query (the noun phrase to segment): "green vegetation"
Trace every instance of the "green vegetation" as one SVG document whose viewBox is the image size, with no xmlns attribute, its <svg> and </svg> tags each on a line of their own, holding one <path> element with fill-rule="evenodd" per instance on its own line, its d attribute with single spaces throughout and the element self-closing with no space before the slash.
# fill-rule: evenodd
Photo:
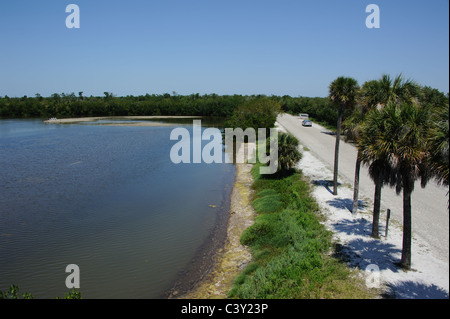
<svg viewBox="0 0 450 319">
<path fill-rule="evenodd" d="M 381 175 L 391 177 L 390 184 L 396 186 L 397 194 L 403 191 L 403 244 L 401 264 L 404 269 L 411 269 L 411 196 L 416 180 L 420 179 L 423 188 L 431 176 L 430 168 L 427 164 L 430 153 L 428 146 L 431 124 L 431 111 L 427 105 L 422 106 L 411 102 L 398 103 L 390 102 L 380 110 L 377 109 L 370 113 L 362 129 L 359 145 L 361 149 L 362 158 L 379 164 Z"/>
<path fill-rule="evenodd" d="M 18 292 L 20 291 L 19 287 L 15 285 L 11 285 L 7 291 L 0 291 L 0 299 L 34 299 L 33 295 L 32 294 L 28 292 L 20 294 L 22 293 Z M 56 299 L 82 299 L 81 294 L 78 289 L 72 289 L 62 298 L 57 297 Z"/>
<path fill-rule="evenodd" d="M 403 268 L 407 270 L 411 268 L 411 195 L 414 189 L 414 182 L 420 179 L 423 188 L 430 179 L 435 179 L 439 184 L 449 185 L 448 169 L 449 165 L 448 157 L 449 141 L 448 128 L 449 124 L 449 96 L 429 87 L 423 87 L 410 80 L 406 80 L 400 75 L 394 78 L 385 74 L 378 80 L 373 80 L 365 82 L 360 90 L 356 90 L 356 86 L 350 83 L 344 91 L 355 103 L 349 108 L 353 112 L 343 121 L 347 137 L 355 142 L 358 148 L 355 173 L 353 214 L 357 211 L 359 176 L 359 168 L 361 163 L 369 167 L 369 172 L 375 186 L 372 232 L 372 237 L 378 238 L 378 230 L 381 200 L 381 190 L 384 185 L 396 186 L 397 195 L 403 192 L 403 240 L 402 255 L 400 263 Z M 330 96 L 342 96 L 340 92 L 334 93 L 337 81 L 343 82 L 343 78 L 339 78 L 330 85 Z"/>
<path fill-rule="evenodd" d="M 183 96 L 175 94 L 149 95 L 118 97 L 106 91 L 104 97 L 84 97 L 81 91 L 77 97 L 74 93 L 66 94 L 54 94 L 49 97 L 43 97 L 38 94 L 34 97 L 11 98 L 7 96 L 0 98 L 0 117 L 19 118 L 46 118 L 55 117 L 59 118 L 104 116 L 161 115 L 189 115 L 215 117 L 230 117 L 236 107 L 246 102 L 248 98 L 240 95 L 222 96 L 214 94 L 204 95 L 194 94 Z M 256 98 L 255 95 L 249 98 Z"/>
<path fill-rule="evenodd" d="M 278 170 L 287 172 L 292 169 L 297 162 L 301 159 L 301 154 L 298 148 L 299 142 L 293 135 L 282 133 L 278 133 Z"/>
<path fill-rule="evenodd" d="M 272 128 L 274 125 L 278 115 L 281 111 L 281 107 L 279 103 L 267 97 L 256 97 L 238 106 L 234 111 L 231 117 L 227 121 L 225 127 L 236 128 L 238 127 L 243 129 L 252 128 L 256 131 L 260 128 Z"/>
<path fill-rule="evenodd" d="M 217 117 L 224 117 L 231 120 L 233 113 L 238 107 L 249 103 L 253 100 L 258 99 L 275 102 L 278 108 L 285 112 L 296 114 L 303 112 L 309 113 L 311 119 L 332 129 L 336 124 L 337 111 L 327 98 L 314 97 L 316 98 L 303 97 L 251 95 L 252 96 L 237 95 L 193 94 L 184 96 L 172 93 L 133 96 L 117 97 L 107 91 L 103 96 L 83 96 L 83 92 L 79 92 L 77 96 L 73 93 L 55 93 L 48 97 L 44 97 L 37 93 L 34 98 L 26 96 L 20 97 L 0 97 L 0 117 L 7 118 L 46 118 L 55 117 L 59 118 L 105 116 L 121 116 L 144 115 L 152 116 L 179 115 L 187 115 Z M 349 114 L 346 109 L 345 116 Z"/>
<path fill-rule="evenodd" d="M 339 77 L 329 85 L 329 95 L 330 99 L 337 108 L 338 109 L 337 122 L 336 138 L 335 147 L 334 162 L 333 187 L 333 194 L 336 195 L 338 194 L 337 190 L 338 186 L 338 175 L 339 151 L 341 130 L 341 126 L 344 114 L 344 109 L 352 109 L 356 103 L 356 99 L 359 89 L 360 89 L 355 79 L 348 77 Z"/>
<path fill-rule="evenodd" d="M 362 163 L 369 166 L 370 173 L 375 183 L 375 205 L 381 205 L 381 187 L 385 185 L 396 186 L 397 192 L 403 191 L 404 215 L 402 255 L 400 265 L 405 269 L 411 269 L 411 197 L 416 179 L 421 179 L 423 187 L 429 179 L 434 178 L 441 184 L 448 185 L 448 95 L 427 87 L 421 87 L 409 80 L 405 81 L 401 76 L 392 79 L 385 74 L 380 80 L 365 82 L 361 89 L 352 78 L 341 78 L 330 85 L 330 98 L 338 104 L 338 112 L 332 112 L 333 104 L 321 99 L 311 99 L 316 107 L 320 104 L 322 110 L 328 110 L 337 126 L 343 119 L 346 136 L 357 144 L 358 150 L 355 173 L 355 188 L 359 179 L 359 168 Z M 288 136 L 280 136 L 279 159 L 291 158 L 273 175 L 259 175 L 259 164 L 254 165 L 252 172 L 255 180 L 253 187 L 255 191 L 253 206 L 258 214 L 254 224 L 242 233 L 241 242 L 250 247 L 254 260 L 236 279 L 233 287 L 229 293 L 229 297 L 254 299 L 259 298 L 373 298 L 377 293 L 367 289 L 359 278 L 334 253 L 331 235 L 320 222 L 317 205 L 311 197 L 308 183 L 303 180 L 301 173 L 291 169 L 297 160 L 295 153 L 297 141 L 287 142 Z M 307 99 L 284 97 L 277 99 L 284 110 L 295 114 L 302 112 L 316 114 L 301 106 Z M 378 216 L 374 216 L 372 236 L 378 237 Z"/>
<path fill-rule="evenodd" d="M 255 99 L 269 100 L 276 102 L 281 111 L 296 114 L 303 112 L 309 113 L 311 118 L 327 126 L 335 127 L 337 111 L 327 98 L 317 98 L 302 97 L 253 95 L 249 96 L 241 95 L 193 94 L 183 96 L 175 93 L 155 94 L 148 94 L 136 96 L 129 95 L 122 97 L 118 97 L 109 92 L 104 92 L 104 96 L 84 96 L 82 91 L 77 94 L 73 93 L 55 93 L 48 97 L 44 97 L 37 93 L 34 97 L 25 96 L 21 97 L 0 97 L 0 117 L 7 118 L 46 118 L 55 117 L 59 118 L 99 116 L 166 115 L 189 115 L 231 118 L 234 112 L 238 107 Z"/>
<path fill-rule="evenodd" d="M 33 299 L 33 296 L 28 292 L 20 294 L 19 290 L 20 290 L 18 286 L 14 285 L 10 285 L 9 289 L 6 291 L 0 291 L 0 299 Z"/>
<path fill-rule="evenodd" d="M 331 239 L 331 234 L 320 222 L 320 218 L 318 214 L 318 206 L 310 194 L 309 184 L 303 180 L 301 173 L 291 169 L 289 174 L 279 172 L 273 175 L 259 175 L 259 164 L 255 164 L 252 170 L 254 178 L 253 186 L 255 193 L 253 205 L 258 214 L 254 225 L 245 230 L 240 241 L 251 248 L 254 260 L 236 279 L 233 287 L 229 293 L 229 297 L 237 298 L 369 298 L 373 295 L 365 287 L 363 282 L 343 263 L 338 258 L 333 256 L 333 245 Z"/>
<path fill-rule="evenodd" d="M 443 107 L 437 109 L 437 111 L 433 113 L 433 118 L 430 132 L 431 136 L 429 141 L 430 157 L 428 160 L 428 164 L 435 178 L 438 183 L 447 186 L 449 185 L 449 105 L 444 103 Z"/>
<path fill-rule="evenodd" d="M 63 298 L 56 297 L 58 298 L 55 299 L 82 299 L 81 292 L 77 289 L 74 288 L 70 290 L 69 293 L 65 294 Z"/>
<path fill-rule="evenodd" d="M 393 79 L 388 75 L 384 74 L 379 80 L 372 80 L 365 83 L 359 93 L 359 110 L 355 113 L 360 113 L 359 120 L 354 122 L 354 127 L 348 130 L 359 131 L 355 135 L 355 141 L 361 141 L 365 140 L 364 145 L 376 143 L 378 136 L 377 129 L 374 127 L 370 128 L 371 132 L 369 134 L 367 128 L 363 129 L 370 116 L 377 113 L 378 109 L 384 108 L 387 104 L 408 102 L 413 103 L 419 97 L 420 87 L 411 80 L 406 80 L 400 75 Z M 381 202 L 381 191 L 383 186 L 395 183 L 395 175 L 391 169 L 390 165 L 386 165 L 388 159 L 382 157 L 382 154 L 378 152 L 368 152 L 360 142 L 358 149 L 357 161 L 361 162 L 369 166 L 369 174 L 375 184 L 374 205 L 373 212 L 372 237 L 379 238 L 379 221 Z M 355 171 L 355 181 L 359 178 Z M 354 197 L 355 207 L 358 199 Z M 355 182 L 355 191 L 359 187 Z"/>
<path fill-rule="evenodd" d="M 329 98 L 251 95 L 247 96 L 240 95 L 194 94 L 183 96 L 176 94 L 149 95 L 118 97 L 106 91 L 103 97 L 83 97 L 83 92 L 66 94 L 53 94 L 50 98 L 41 96 L 16 98 L 0 97 L 0 117 L 23 118 L 148 115 L 194 115 L 227 118 L 226 126 L 234 128 L 273 128 L 278 114 L 283 111 L 293 114 L 308 113 L 313 120 L 337 131 L 336 137 L 334 191 L 337 193 L 338 157 L 341 121 L 347 137 L 355 142 L 358 148 L 355 172 L 354 214 L 356 213 L 358 198 L 359 168 L 361 164 L 367 165 L 375 184 L 374 214 L 372 236 L 378 237 L 378 219 L 381 200 L 381 186 L 386 185 L 395 186 L 398 193 L 403 192 L 404 237 L 401 264 L 405 270 L 411 266 L 411 197 L 415 180 L 422 179 L 422 187 L 431 178 L 444 185 L 449 186 L 449 95 L 427 86 L 422 87 L 397 75 L 394 79 L 385 74 L 378 80 L 366 81 L 360 89 L 355 79 L 339 77 L 329 85 Z M 369 298 L 373 295 L 345 264 L 335 256 L 330 234 L 320 222 L 317 205 L 311 196 L 308 183 L 303 180 L 301 172 L 292 169 L 301 156 L 297 149 L 298 141 L 290 135 L 279 134 L 279 171 L 273 175 L 259 175 L 260 163 L 253 166 L 255 196 L 253 205 L 258 214 L 255 223 L 242 234 L 241 242 L 251 248 L 255 260 L 238 277 L 229 295 L 238 298 Z M 0 298 L 33 298 L 30 293 L 20 295 L 18 287 L 12 285 L 8 291 L 0 293 Z M 73 291 L 64 298 L 73 299 L 81 298 L 79 292 Z"/>
<path fill-rule="evenodd" d="M 305 113 L 309 114 L 309 118 L 315 122 L 322 125 L 327 128 L 332 130 L 336 130 L 336 122 L 338 109 L 334 107 L 329 98 L 325 97 L 296 97 L 285 96 L 281 97 L 271 97 L 277 100 L 281 105 L 283 111 L 297 116 L 300 113 Z M 351 110 L 344 110 L 344 119 L 351 113 Z"/>
</svg>

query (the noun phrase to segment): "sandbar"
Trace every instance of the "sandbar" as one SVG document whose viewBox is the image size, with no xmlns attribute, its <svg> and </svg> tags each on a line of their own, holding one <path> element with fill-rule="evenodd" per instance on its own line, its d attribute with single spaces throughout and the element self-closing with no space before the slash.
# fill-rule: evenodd
<svg viewBox="0 0 450 319">
<path fill-rule="evenodd" d="M 87 122 L 93 122 L 97 125 L 114 126 L 169 126 L 180 125 L 177 123 L 167 123 L 147 121 L 137 122 L 128 122 L 106 123 L 95 123 L 102 120 L 110 120 L 114 121 L 121 120 L 146 120 L 169 119 L 188 119 L 203 118 L 203 116 L 109 116 L 105 117 L 92 117 L 70 118 L 57 119 L 55 118 L 49 119 L 44 121 L 44 123 L 51 124 L 73 124 Z"/>
</svg>

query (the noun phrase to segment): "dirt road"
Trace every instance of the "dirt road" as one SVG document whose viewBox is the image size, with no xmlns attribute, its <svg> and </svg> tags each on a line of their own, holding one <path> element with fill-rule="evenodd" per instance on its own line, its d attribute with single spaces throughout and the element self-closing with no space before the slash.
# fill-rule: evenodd
<svg viewBox="0 0 450 319">
<path fill-rule="evenodd" d="M 447 263 L 449 262 L 449 213 L 447 207 L 448 195 L 447 197 L 448 187 L 437 186 L 434 181 L 430 181 L 425 189 L 421 189 L 420 182 L 416 183 L 412 198 L 412 212 L 413 234 L 425 241 L 432 250 L 435 257 Z M 277 122 L 293 135 L 319 159 L 332 169 L 334 161 L 335 136 L 328 130 L 314 123 L 312 127 L 302 127 L 300 117 L 283 114 L 278 117 Z M 351 144 L 342 141 L 340 145 L 339 164 L 339 183 L 349 185 L 353 188 L 353 184 L 356 156 L 356 148 Z M 385 186 L 382 190 L 382 209 L 391 208 L 391 218 L 401 222 L 403 209 L 402 194 L 396 195 L 395 190 Z M 369 178 L 367 167 L 362 167 L 360 178 L 360 199 L 367 198 L 373 198 L 374 188 L 374 182 Z"/>
</svg>

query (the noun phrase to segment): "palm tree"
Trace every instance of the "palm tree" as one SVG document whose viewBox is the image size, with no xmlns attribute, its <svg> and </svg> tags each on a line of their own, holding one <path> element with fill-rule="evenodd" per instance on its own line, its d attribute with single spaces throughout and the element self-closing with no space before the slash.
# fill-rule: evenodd
<svg viewBox="0 0 450 319">
<path fill-rule="evenodd" d="M 376 154 L 377 158 L 384 160 L 391 173 L 394 172 L 397 177 L 395 180 L 397 193 L 403 192 L 403 242 L 401 262 L 401 266 L 405 269 L 410 269 L 411 265 L 411 233 L 412 229 L 411 210 L 411 196 L 414 189 L 415 180 L 421 179 L 421 184 L 424 188 L 430 176 L 429 168 L 426 166 L 429 155 L 428 146 L 428 141 L 430 133 L 430 111 L 429 107 L 420 105 L 410 102 L 397 103 L 389 102 L 382 110 L 377 111 L 377 115 L 372 118 L 378 122 L 375 137 L 362 149 L 368 153 Z"/>
<path fill-rule="evenodd" d="M 345 142 L 352 141 L 357 143 L 359 139 L 360 134 L 361 126 L 364 122 L 365 116 L 365 110 L 359 103 L 351 114 L 342 124 L 343 129 L 345 132 Z M 361 163 L 362 162 L 359 148 L 357 148 L 357 155 L 355 168 L 354 185 L 353 203 L 352 212 L 353 215 L 356 215 L 358 207 L 359 187 L 359 182 Z"/>
<path fill-rule="evenodd" d="M 302 155 L 298 150 L 298 146 L 299 142 L 295 137 L 289 134 L 283 133 L 278 133 L 278 170 L 286 172 L 293 168 L 296 163 L 301 159 Z"/>
<path fill-rule="evenodd" d="M 343 114 L 345 108 L 352 108 L 356 103 L 356 98 L 359 88 L 357 81 L 355 79 L 348 77 L 339 77 L 331 83 L 329 87 L 329 96 L 332 101 L 338 105 L 338 113 L 337 126 L 335 148 L 334 168 L 333 179 L 333 194 L 337 196 L 338 173 L 339 151 L 339 147 L 341 131 L 341 126 Z"/>
<path fill-rule="evenodd" d="M 361 127 L 369 111 L 374 109 L 379 104 L 377 94 L 379 91 L 379 81 L 373 80 L 364 83 L 357 97 L 358 104 L 355 107 L 351 115 L 344 121 L 343 126 L 346 133 L 346 141 L 352 140 L 353 142 L 358 143 Z M 354 188 L 352 214 L 356 215 L 358 210 L 359 188 L 360 170 L 362 161 L 360 150 L 358 146 L 355 169 L 354 184 Z"/>
<path fill-rule="evenodd" d="M 430 141 L 430 149 L 431 153 L 430 160 L 430 165 L 433 175 L 438 183 L 449 187 L 449 105 L 447 104 L 435 111 L 435 118 L 433 122 Z"/>
<path fill-rule="evenodd" d="M 428 162 L 433 176 L 437 183 L 449 187 L 449 103 L 439 107 L 438 107 L 434 115 L 433 124 L 431 130 L 431 136 L 429 142 L 429 147 L 431 155 Z M 450 208 L 449 200 L 448 202 L 448 208 Z M 447 196 L 449 193 L 447 190 Z"/>
<path fill-rule="evenodd" d="M 347 136 L 351 136 L 353 140 L 358 141 L 359 131 L 362 124 L 368 112 L 376 108 L 381 108 L 390 102 L 413 101 L 419 96 L 419 86 L 411 80 L 404 80 L 401 74 L 396 76 L 393 81 L 389 75 L 384 74 L 379 80 L 372 80 L 364 83 L 359 93 L 358 99 L 359 107 L 355 109 L 356 113 L 347 120 Z M 362 161 L 361 153 L 358 148 L 355 170 L 353 203 L 352 214 L 356 216 L 358 207 L 360 166 Z M 375 183 L 380 182 L 381 177 L 371 176 Z M 376 188 L 379 187 L 378 197 L 381 197 L 381 186 L 376 184 Z M 378 219 L 374 220 L 375 229 L 378 224 Z M 374 215 L 378 211 L 374 206 Z M 373 205 L 377 205 L 376 199 Z M 373 228 L 373 235 L 375 231 Z"/>
<path fill-rule="evenodd" d="M 405 80 L 402 74 L 398 75 L 393 79 L 391 79 L 390 75 L 384 74 L 379 80 L 375 81 L 376 83 L 372 84 L 370 89 L 366 92 L 366 96 L 368 95 L 371 97 L 368 99 L 372 104 L 376 103 L 379 107 L 383 107 L 390 102 L 400 103 L 403 101 L 412 101 L 419 97 L 420 92 L 420 88 L 414 81 L 410 80 Z"/>
<path fill-rule="evenodd" d="M 377 147 L 381 135 L 384 130 L 385 121 L 383 111 L 376 109 L 370 112 L 361 127 L 358 143 L 358 155 L 359 161 L 369 166 L 369 175 L 374 182 L 375 185 L 374 200 L 372 230 L 371 236 L 375 238 L 379 238 L 379 220 L 381 204 L 381 191 L 383 186 L 389 183 L 393 183 L 395 179 L 394 169 L 390 166 L 388 156 L 383 151 Z"/>
</svg>

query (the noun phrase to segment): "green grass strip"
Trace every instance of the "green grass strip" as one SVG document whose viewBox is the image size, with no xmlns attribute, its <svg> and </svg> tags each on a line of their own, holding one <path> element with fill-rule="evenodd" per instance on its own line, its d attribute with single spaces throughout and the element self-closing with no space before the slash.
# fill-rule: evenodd
<svg viewBox="0 0 450 319">
<path fill-rule="evenodd" d="M 259 175 L 259 164 L 253 166 L 252 174 L 254 178 L 253 187 L 255 191 L 253 205 L 258 215 L 253 225 L 245 230 L 241 237 L 242 244 L 249 246 L 253 255 L 253 261 L 236 279 L 233 287 L 228 294 L 230 298 L 256 299 L 273 298 L 279 299 L 292 298 L 373 298 L 373 292 L 368 291 L 364 284 L 363 280 L 359 277 L 333 254 L 333 245 L 330 232 L 320 222 L 318 205 L 311 196 L 309 184 L 302 179 L 301 172 L 291 171 L 290 174 L 263 176 Z"/>
</svg>

